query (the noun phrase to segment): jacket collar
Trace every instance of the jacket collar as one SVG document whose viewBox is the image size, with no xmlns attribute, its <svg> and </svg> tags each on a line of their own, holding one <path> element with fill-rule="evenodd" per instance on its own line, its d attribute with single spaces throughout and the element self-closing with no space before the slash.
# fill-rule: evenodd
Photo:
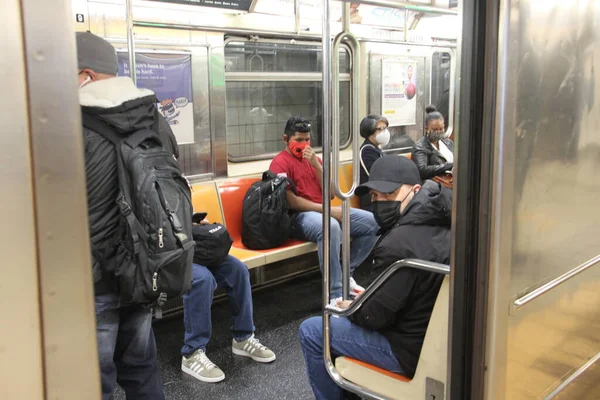
<svg viewBox="0 0 600 400">
<path fill-rule="evenodd" d="M 155 94 L 150 90 L 137 88 L 129 77 L 115 77 L 101 80 L 90 83 L 80 89 L 79 93 L 80 103 L 81 106 L 107 109 L 119 106 L 126 102 Z"/>
</svg>

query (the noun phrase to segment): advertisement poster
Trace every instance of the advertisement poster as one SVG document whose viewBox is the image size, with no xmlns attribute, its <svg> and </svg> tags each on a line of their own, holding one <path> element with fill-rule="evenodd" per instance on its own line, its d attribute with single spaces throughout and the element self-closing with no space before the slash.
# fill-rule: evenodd
<svg viewBox="0 0 600 400">
<path fill-rule="evenodd" d="M 171 3 L 198 6 L 221 8 L 235 10 L 245 11 L 249 11 L 251 0 L 151 0 L 166 3 Z"/>
<path fill-rule="evenodd" d="M 416 80 L 417 70 L 417 62 L 410 60 L 405 61 L 384 59 L 382 61 L 382 115 L 387 118 L 391 126 L 404 126 L 416 124 L 416 100 L 417 84 Z"/>
<path fill-rule="evenodd" d="M 167 120 L 176 137 L 178 144 L 194 143 L 194 117 L 192 93 L 191 64 L 191 56 L 182 54 L 136 54 L 136 76 L 138 87 L 152 90 L 156 95 L 158 102 L 157 106 L 159 111 Z M 129 76 L 129 62 L 127 53 L 118 53 L 119 66 L 118 75 L 123 76 Z"/>
</svg>

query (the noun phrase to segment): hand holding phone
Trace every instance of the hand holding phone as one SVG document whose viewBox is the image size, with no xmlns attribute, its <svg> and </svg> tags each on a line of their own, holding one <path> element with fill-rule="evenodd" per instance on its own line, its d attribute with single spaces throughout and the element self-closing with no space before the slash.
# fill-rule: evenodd
<svg viewBox="0 0 600 400">
<path fill-rule="evenodd" d="M 201 212 L 199 213 L 194 213 L 192 219 L 193 224 L 200 224 L 206 219 L 207 215 L 207 213 L 205 212 Z"/>
</svg>

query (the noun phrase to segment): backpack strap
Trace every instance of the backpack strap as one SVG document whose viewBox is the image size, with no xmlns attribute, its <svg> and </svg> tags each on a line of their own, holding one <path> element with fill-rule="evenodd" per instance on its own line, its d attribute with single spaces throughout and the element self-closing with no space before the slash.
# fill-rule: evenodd
<svg viewBox="0 0 600 400">
<path fill-rule="evenodd" d="M 114 128 L 104 122 L 93 116 L 83 112 L 82 117 L 83 126 L 93 131 L 113 143 L 117 154 L 117 165 L 119 188 L 127 189 L 128 181 L 125 173 L 125 169 L 120 149 L 122 144 L 128 137 L 118 135 Z M 147 242 L 148 238 L 147 234 L 133 213 L 130 205 L 126 199 L 130 197 L 129 193 L 121 193 L 116 202 L 119 207 L 120 213 L 126 220 L 129 226 L 133 241 L 134 251 L 135 255 L 139 256 L 142 262 L 146 262 L 147 256 L 142 248 L 141 243 Z M 100 255 L 100 252 L 96 249 L 91 249 L 94 255 L 103 266 L 104 262 L 104 254 Z M 135 132 L 134 136 L 139 132 Z"/>
<path fill-rule="evenodd" d="M 278 177 L 273 171 L 269 170 L 268 170 L 264 172 L 263 171 L 262 180 L 266 181 L 274 179 Z M 279 176 L 282 179 L 287 182 L 290 186 L 294 194 L 296 194 L 296 186 L 292 180 L 286 177 Z"/>
<path fill-rule="evenodd" d="M 124 138 L 119 136 L 114 129 L 104 122 L 93 116 L 82 111 L 82 120 L 83 126 L 91 130 L 100 135 L 114 144 L 116 148 L 123 142 Z"/>
<path fill-rule="evenodd" d="M 370 176 L 370 174 L 365 165 L 363 160 L 363 156 L 362 156 L 364 148 L 369 147 L 367 146 L 375 148 L 376 147 L 370 144 L 367 144 L 361 148 L 360 151 L 359 158 L 361 165 L 363 168 L 365 172 L 368 177 Z"/>
</svg>

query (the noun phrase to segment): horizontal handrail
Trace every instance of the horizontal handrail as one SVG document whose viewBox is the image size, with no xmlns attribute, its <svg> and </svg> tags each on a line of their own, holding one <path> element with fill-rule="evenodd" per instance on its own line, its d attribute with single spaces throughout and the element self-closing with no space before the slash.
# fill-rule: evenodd
<svg viewBox="0 0 600 400">
<path fill-rule="evenodd" d="M 566 379 L 556 388 L 547 396 L 543 400 L 551 400 L 555 398 L 566 388 L 590 368 L 594 364 L 600 360 L 600 353 L 598 353 L 593 357 L 580 368 L 571 375 Z"/>
<path fill-rule="evenodd" d="M 364 4 L 383 7 L 390 8 L 401 9 L 405 9 L 410 11 L 430 13 L 434 14 L 451 15 L 458 15 L 458 10 L 454 9 L 431 6 L 423 4 L 406 2 L 401 3 L 396 0 L 341 0 L 347 2 Z"/>
<path fill-rule="evenodd" d="M 513 310 L 517 310 L 525 305 L 542 296 L 563 283 L 590 268 L 600 262 L 600 255 L 598 255 L 593 258 L 562 275 L 543 285 L 529 293 L 517 299 L 513 303 Z"/>
<path fill-rule="evenodd" d="M 450 275 L 450 266 L 448 265 L 421 260 L 413 259 L 404 259 L 396 262 L 386 269 L 386 271 L 379 275 L 358 299 L 354 300 L 350 306 L 344 310 L 328 305 L 325 309 L 325 313 L 328 314 L 342 317 L 346 317 L 351 315 L 360 308 L 363 303 L 388 280 L 391 275 L 401 268 L 413 268 L 431 272 L 439 273 L 445 275 Z"/>
<path fill-rule="evenodd" d="M 447 265 L 414 259 L 403 259 L 394 263 L 372 283 L 358 299 L 352 302 L 351 306 L 344 310 L 329 305 L 325 306 L 324 313 L 324 360 L 326 368 L 329 374 L 336 383 L 338 385 L 344 389 L 359 394 L 363 397 L 378 400 L 386 400 L 386 398 L 371 390 L 356 384 L 342 377 L 337 370 L 334 364 L 329 347 L 330 339 L 329 325 L 328 321 L 329 315 L 344 316 L 348 316 L 355 312 L 391 275 L 401 268 L 413 268 L 449 275 L 451 268 Z"/>
</svg>

